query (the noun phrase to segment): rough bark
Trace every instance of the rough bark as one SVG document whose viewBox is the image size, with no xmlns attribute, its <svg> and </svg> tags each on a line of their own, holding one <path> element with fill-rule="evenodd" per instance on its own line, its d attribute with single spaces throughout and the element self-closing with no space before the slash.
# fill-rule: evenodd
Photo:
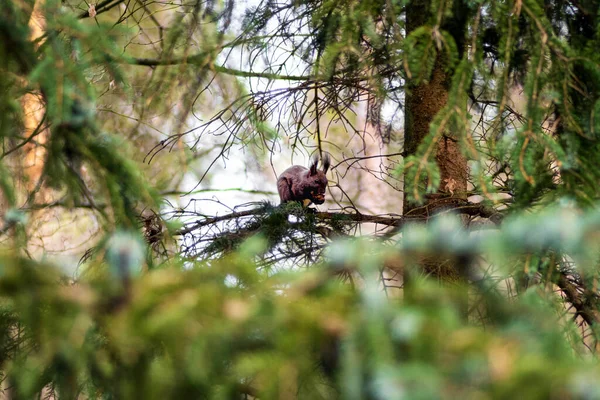
<svg viewBox="0 0 600 400">
<path fill-rule="evenodd" d="M 407 155 L 414 154 L 423 140 L 429 133 L 430 126 L 434 118 L 448 102 L 452 73 L 448 68 L 448 60 L 443 52 L 439 52 L 431 76 L 426 80 L 416 84 L 408 83 L 405 106 L 405 151 Z M 405 192 L 403 210 L 404 216 L 425 219 L 439 212 L 466 205 L 467 177 L 467 161 L 461 150 L 453 132 L 444 132 L 436 145 L 435 159 L 441 173 L 441 182 L 437 192 L 427 196 L 424 204 L 418 205 L 409 202 Z M 467 6 L 461 1 L 454 1 L 453 6 L 453 15 L 445 20 L 441 28 L 450 32 L 456 41 L 459 53 L 463 52 L 467 21 Z M 433 2 L 429 0 L 418 0 L 409 2 L 406 12 L 407 34 L 418 28 L 432 22 Z M 454 262 L 437 257 L 424 259 L 421 263 L 428 275 L 437 277 L 441 280 L 457 281 L 459 277 L 458 269 Z"/>
</svg>

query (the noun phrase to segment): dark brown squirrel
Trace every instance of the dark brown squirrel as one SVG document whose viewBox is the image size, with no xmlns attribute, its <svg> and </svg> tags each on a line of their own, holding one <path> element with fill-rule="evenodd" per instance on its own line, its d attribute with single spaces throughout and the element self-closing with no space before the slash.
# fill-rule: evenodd
<svg viewBox="0 0 600 400">
<path fill-rule="evenodd" d="M 291 201 L 298 201 L 302 202 L 304 206 L 308 206 L 311 202 L 317 204 L 323 204 L 325 200 L 325 193 L 328 182 L 326 174 L 330 166 L 330 155 L 326 153 L 323 158 L 322 163 L 322 170 L 317 169 L 319 158 L 317 154 L 312 157 L 311 162 L 308 168 L 299 165 L 295 165 L 285 170 L 279 177 L 277 181 L 277 185 L 280 198 L 282 204 Z"/>
</svg>

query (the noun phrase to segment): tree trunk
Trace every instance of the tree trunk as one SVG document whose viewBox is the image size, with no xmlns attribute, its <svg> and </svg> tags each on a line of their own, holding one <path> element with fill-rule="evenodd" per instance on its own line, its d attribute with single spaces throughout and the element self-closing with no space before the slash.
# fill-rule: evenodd
<svg viewBox="0 0 600 400">
<path fill-rule="evenodd" d="M 445 107 L 448 101 L 452 72 L 448 68 L 448 61 L 444 51 L 439 51 L 431 76 L 426 81 L 414 84 L 408 81 L 405 105 L 405 135 L 404 150 L 407 155 L 415 154 L 423 140 L 429 133 L 430 126 L 437 113 Z M 420 217 L 426 220 L 433 215 L 465 204 L 467 187 L 467 161 L 453 132 L 444 132 L 436 144 L 435 159 L 441 173 L 441 182 L 436 194 L 428 194 L 424 204 L 419 205 L 409 202 L 405 191 L 403 209 L 404 216 Z M 464 39 L 466 31 L 468 7 L 461 1 L 453 1 L 453 15 L 445 20 L 440 28 L 451 33 L 456 42 L 460 58 L 464 50 Z M 439 257 L 418 260 L 426 274 L 437 278 L 441 281 L 459 282 L 460 276 L 455 262 Z M 409 2 L 406 11 L 407 35 L 422 25 L 432 24 L 433 15 L 432 0 L 418 0 Z M 405 273 L 405 287 L 410 281 L 409 276 Z"/>
</svg>

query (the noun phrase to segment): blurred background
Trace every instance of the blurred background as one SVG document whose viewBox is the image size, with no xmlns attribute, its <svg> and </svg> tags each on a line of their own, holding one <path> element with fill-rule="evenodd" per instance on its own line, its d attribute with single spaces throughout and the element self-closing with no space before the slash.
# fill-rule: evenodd
<svg viewBox="0 0 600 400">
<path fill-rule="evenodd" d="M 129 0 L 16 0 L 0 4 L 0 217 L 0 374 L 3 398 L 399 398 L 598 398 L 597 324 L 600 320 L 598 284 L 598 182 L 600 82 L 597 2 L 557 0 L 474 1 L 460 0 L 296 1 Z M 331 155 L 326 201 L 323 205 L 279 204 L 277 177 L 291 165 L 308 166 L 312 155 Z"/>
</svg>

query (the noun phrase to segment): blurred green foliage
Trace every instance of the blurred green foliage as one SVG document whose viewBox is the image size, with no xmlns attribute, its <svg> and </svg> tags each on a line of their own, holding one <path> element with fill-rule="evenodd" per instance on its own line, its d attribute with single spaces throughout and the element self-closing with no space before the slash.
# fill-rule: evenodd
<svg viewBox="0 0 600 400">
<path fill-rule="evenodd" d="M 82 280 L 72 283 L 53 266 L 5 254 L 0 261 L 0 301 L 2 313 L 2 367 L 19 397 L 30 398 L 49 386 L 62 398 L 86 397 L 99 398 L 238 398 L 245 394 L 265 398 L 342 398 L 355 399 L 426 398 L 595 398 L 600 388 L 595 375 L 600 372 L 595 359 L 586 356 L 580 337 L 551 290 L 533 288 L 517 298 L 509 299 L 483 284 L 472 289 L 473 304 L 487 304 L 485 319 L 469 324 L 460 308 L 456 288 L 443 287 L 421 279 L 414 287 L 409 300 L 389 299 L 381 289 L 379 273 L 385 259 L 400 254 L 398 249 L 363 240 L 340 241 L 330 248 L 326 262 L 308 272 L 259 273 L 252 259 L 267 243 L 256 238 L 222 259 L 186 268 L 175 258 L 161 268 L 126 278 L 120 271 L 125 257 L 135 269 L 137 248 L 112 241 L 106 242 L 106 260 L 89 264 Z M 437 247 L 448 254 L 483 254 L 479 251 L 527 253 L 537 250 L 522 240 L 520 234 L 545 231 L 539 227 L 553 219 L 548 215 L 509 224 L 481 248 L 465 233 L 457 233 L 452 241 Z M 574 235 L 592 236 L 600 232 L 598 215 L 573 217 Z M 359 290 L 337 279 L 340 271 L 350 271 L 364 280 Z M 434 243 L 452 222 L 443 222 L 424 231 L 424 238 Z M 553 244 L 553 231 L 541 237 L 539 247 Z M 408 255 L 423 249 L 407 247 L 403 251 Z M 575 250 L 558 244 L 554 251 Z M 503 270 L 494 279 L 507 276 L 509 270 Z"/>
<path fill-rule="evenodd" d="M 120 125 L 98 115 L 98 101 L 106 87 L 123 90 L 106 101 L 106 110 L 126 108 L 138 116 L 167 114 L 182 91 L 172 128 L 177 139 L 159 143 L 173 149 L 210 72 L 228 70 L 216 64 L 231 17 L 231 8 L 218 2 L 189 4 L 154 25 L 162 39 L 155 59 L 135 58 L 147 54 L 124 36 L 144 31 L 142 22 L 123 29 L 118 0 L 97 2 L 98 18 L 90 18 L 89 4 L 70 1 L 46 0 L 40 11 L 47 21 L 42 36 L 32 41 L 29 23 L 35 1 L 0 1 L 0 137 L 3 142 L 0 170 L 2 241 L 0 252 L 0 372 L 7 397 L 28 399 L 51 395 L 61 399 L 265 398 L 343 399 L 532 398 L 600 398 L 599 368 L 596 355 L 600 306 L 598 287 L 600 215 L 595 209 L 598 193 L 598 118 L 600 86 L 597 24 L 590 20 L 597 12 L 578 14 L 584 21 L 577 21 L 568 1 L 461 1 L 472 16 L 482 15 L 484 28 L 493 30 L 497 40 L 486 42 L 484 32 L 474 32 L 476 52 L 459 59 L 455 40 L 434 20 L 403 38 L 403 11 L 410 1 L 297 1 L 280 7 L 307 17 L 312 41 L 296 48 L 321 84 L 350 85 L 336 92 L 329 86 L 332 101 L 363 87 L 351 85 L 371 79 L 374 91 L 384 91 L 387 82 L 427 80 L 439 53 L 447 54 L 451 75 L 448 104 L 432 122 L 429 136 L 401 168 L 415 200 L 438 188 L 441 176 L 428 151 L 448 123 L 474 161 L 473 174 L 480 175 L 474 191 L 486 194 L 497 190 L 483 165 L 494 156 L 513 174 L 506 190 L 515 201 L 500 229 L 472 233 L 455 217 L 436 216 L 428 225 L 408 225 L 386 241 L 348 237 L 344 227 L 357 222 L 339 214 L 332 217 L 333 234 L 323 258 L 310 264 L 269 270 L 260 267 L 260 256 L 287 235 L 297 244 L 318 230 L 319 217 L 293 203 L 280 207 L 262 205 L 260 218 L 239 226 L 239 237 L 221 236 L 204 248 L 213 259 L 191 258 L 177 251 L 157 258 L 153 246 L 181 226 L 173 223 L 142 239 L 139 217 L 143 210 L 160 208 L 162 201 L 140 161 L 131 154 L 141 127 Z M 74 277 L 49 260 L 30 254 L 28 241 L 37 208 L 91 209 L 99 222 L 101 238 Z M 527 100 L 523 126 L 518 129 L 497 123 L 487 144 L 472 144 L 466 107 L 474 79 L 487 82 L 496 102 L 503 105 L 510 78 L 522 83 Z M 280 10 L 268 1 L 247 11 L 238 40 L 267 48 L 258 38 Z M 458 264 L 462 280 L 442 286 L 419 274 L 419 259 L 432 255 Z M 258 107 L 250 109 L 247 124 L 259 133 L 241 144 L 268 147 L 281 137 Z M 20 163 L 30 142 L 45 150 L 40 181 L 28 183 Z M 24 136 L 25 94 L 37 98 L 44 115 L 29 136 Z M 410 290 L 396 297 L 383 291 L 384 270 L 412 278 Z M 542 131 L 548 102 L 562 124 L 554 136 Z M 185 168 L 164 163 L 159 168 L 161 187 Z M 36 195 L 44 191 L 60 196 L 60 201 L 35 204 Z M 490 73 L 484 47 L 504 69 L 497 75 Z M 441 19 L 451 10 L 451 2 L 435 1 Z M 129 64 L 152 67 L 152 74 L 132 73 Z M 246 121 L 231 110 L 220 115 L 242 125 Z M 365 79 L 365 66 L 382 68 Z M 102 19 L 112 10 L 119 23 Z M 149 3 L 138 1 L 137 17 Z M 430 186 L 421 188 L 422 174 Z M 568 38 L 559 31 L 570 28 Z"/>
</svg>

